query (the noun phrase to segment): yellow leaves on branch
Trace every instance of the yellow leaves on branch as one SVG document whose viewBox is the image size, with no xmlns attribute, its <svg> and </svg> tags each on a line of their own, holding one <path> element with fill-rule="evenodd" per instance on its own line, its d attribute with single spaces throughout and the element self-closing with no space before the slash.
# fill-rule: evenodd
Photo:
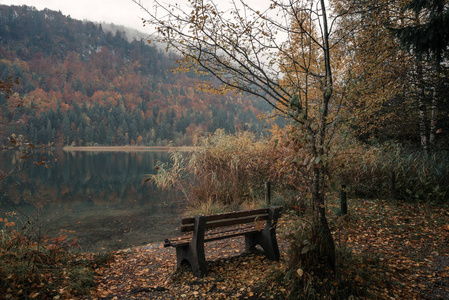
<svg viewBox="0 0 449 300">
<path fill-rule="evenodd" d="M 15 222 L 11 222 L 6 218 L 0 218 L 0 224 L 2 221 L 5 225 L 4 226 L 8 228 L 11 227 L 15 226 L 16 225 Z"/>
</svg>

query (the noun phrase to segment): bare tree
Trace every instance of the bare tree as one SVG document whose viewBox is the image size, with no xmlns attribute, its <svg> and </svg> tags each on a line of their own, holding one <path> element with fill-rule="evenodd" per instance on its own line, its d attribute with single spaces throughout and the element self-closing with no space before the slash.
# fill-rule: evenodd
<svg viewBox="0 0 449 300">
<path fill-rule="evenodd" d="M 180 55 L 178 70 L 193 70 L 203 76 L 214 76 L 220 84 L 202 83 L 201 88 L 222 92 L 229 90 L 236 90 L 255 95 L 267 102 L 278 112 L 290 118 L 304 134 L 308 146 L 306 150 L 310 152 L 310 162 L 313 172 L 311 194 L 315 209 L 315 220 L 321 259 L 330 268 L 335 269 L 335 247 L 326 217 L 324 202 L 325 172 L 325 158 L 330 146 L 329 141 L 339 110 L 334 91 L 334 79 L 331 54 L 340 40 L 331 40 L 332 28 L 338 18 L 330 18 L 326 9 L 326 1 L 299 0 L 271 1 L 266 9 L 260 10 L 250 6 L 243 0 L 232 0 L 229 6 L 223 7 L 212 0 L 188 0 L 188 6 L 167 5 L 155 0 L 152 9 L 146 8 L 141 1 L 132 0 L 145 10 L 149 17 L 144 22 L 156 27 L 161 41 Z"/>
</svg>

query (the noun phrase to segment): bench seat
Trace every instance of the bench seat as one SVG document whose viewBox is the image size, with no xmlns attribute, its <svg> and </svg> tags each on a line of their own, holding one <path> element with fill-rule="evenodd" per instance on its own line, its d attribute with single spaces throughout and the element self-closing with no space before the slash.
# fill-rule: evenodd
<svg viewBox="0 0 449 300">
<path fill-rule="evenodd" d="M 247 251 L 254 251 L 256 245 L 260 245 L 263 249 L 268 259 L 279 261 L 279 252 L 277 243 L 275 230 L 278 219 L 283 207 L 273 207 L 262 209 L 248 210 L 228 213 L 194 217 L 182 219 L 181 224 L 181 231 L 184 235 L 167 239 L 164 242 L 164 247 L 175 247 L 177 252 L 177 263 L 179 268 L 183 263 L 188 262 L 192 268 L 194 275 L 201 277 L 207 274 L 205 257 L 204 252 L 204 243 L 239 236 L 245 236 L 245 247 Z"/>
</svg>

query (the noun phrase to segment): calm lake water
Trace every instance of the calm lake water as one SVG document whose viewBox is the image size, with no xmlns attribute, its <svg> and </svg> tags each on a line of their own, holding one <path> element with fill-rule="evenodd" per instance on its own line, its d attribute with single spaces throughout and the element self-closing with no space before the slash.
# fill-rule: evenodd
<svg viewBox="0 0 449 300">
<path fill-rule="evenodd" d="M 151 184 L 142 184 L 146 175 L 155 172 L 154 167 L 157 161 L 165 162 L 169 160 L 169 152 L 80 152 L 49 151 L 35 153 L 36 158 L 45 157 L 50 163 L 51 167 L 47 169 L 43 167 L 32 167 L 32 161 L 27 162 L 29 168 L 4 181 L 1 188 L 0 203 L 0 218 L 5 211 L 17 211 L 18 223 L 22 223 L 29 218 L 33 219 L 33 232 L 37 232 L 40 227 L 43 234 L 53 237 L 63 234 L 70 238 L 75 238 L 83 251 L 94 251 L 104 249 L 121 249 L 160 241 L 176 233 L 175 229 L 179 224 L 183 210 L 182 197 L 179 193 L 161 191 Z M 0 170 L 6 170 L 20 154 L 12 151 L 0 151 Z"/>
</svg>

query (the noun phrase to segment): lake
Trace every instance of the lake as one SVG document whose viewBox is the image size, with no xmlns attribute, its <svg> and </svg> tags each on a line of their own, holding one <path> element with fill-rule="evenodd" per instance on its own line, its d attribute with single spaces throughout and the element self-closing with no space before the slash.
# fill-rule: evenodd
<svg viewBox="0 0 449 300">
<path fill-rule="evenodd" d="M 176 228 L 179 224 L 184 208 L 181 194 L 173 191 L 168 192 L 159 190 L 152 184 L 142 184 L 149 173 L 155 173 L 154 167 L 157 161 L 168 162 L 170 153 L 165 151 L 114 152 L 72 151 L 61 151 L 39 151 L 34 154 L 35 158 L 28 160 L 26 164 L 29 168 L 21 171 L 16 175 L 6 179 L 2 184 L 0 199 L 0 218 L 7 211 L 17 211 L 17 223 L 21 224 L 32 218 L 32 233 L 37 234 L 40 228 L 41 233 L 53 237 L 64 235 L 71 239 L 75 238 L 83 251 L 95 251 L 103 249 L 114 250 L 161 241 L 168 237 L 176 234 Z M 6 170 L 21 154 L 13 151 L 0 151 L 0 170 Z M 33 160 L 43 157 L 49 162 L 50 168 L 33 166 Z"/>
</svg>

